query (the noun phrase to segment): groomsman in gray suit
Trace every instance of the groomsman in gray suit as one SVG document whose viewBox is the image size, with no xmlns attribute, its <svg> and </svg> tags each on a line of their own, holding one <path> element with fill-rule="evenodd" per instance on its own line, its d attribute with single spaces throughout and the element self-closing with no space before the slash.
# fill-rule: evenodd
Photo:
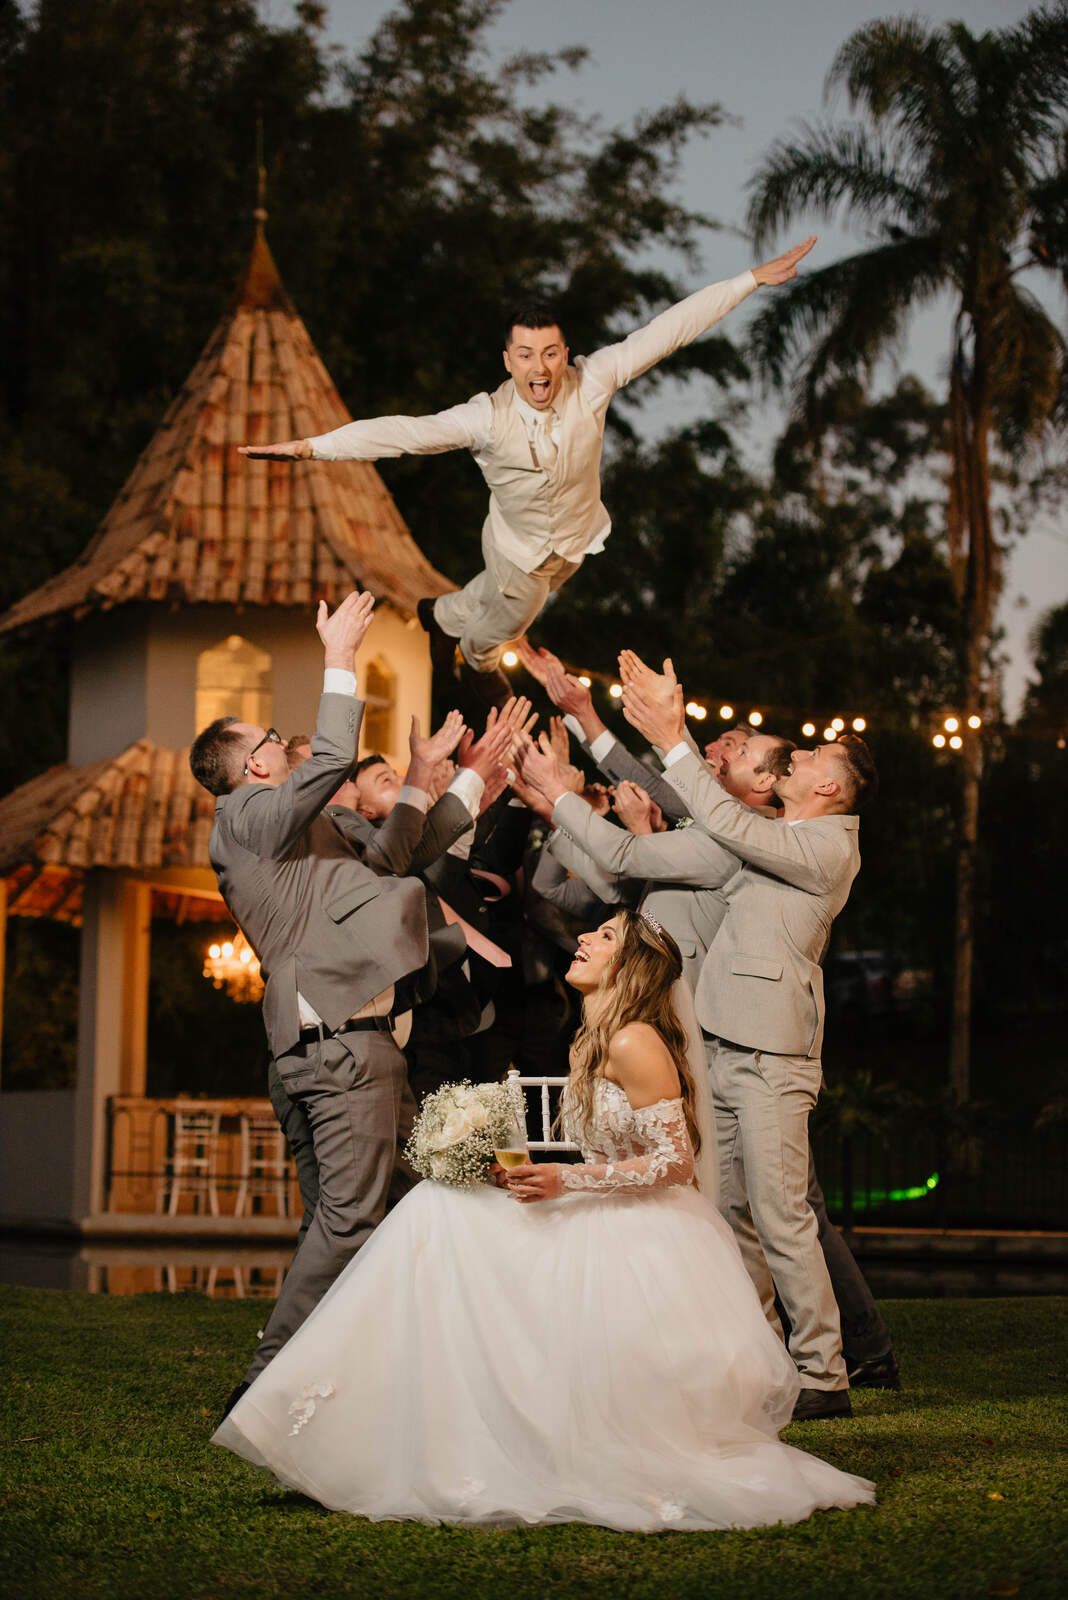
<svg viewBox="0 0 1068 1600">
<path fill-rule="evenodd" d="M 854 736 L 792 755 L 788 772 L 774 787 L 785 811 L 782 822 L 762 816 L 736 801 L 686 742 L 682 689 L 665 699 L 640 680 L 624 685 L 625 714 L 638 730 L 665 751 L 665 780 L 679 791 L 698 824 L 740 858 L 743 866 L 722 889 L 723 919 L 704 962 L 696 993 L 697 1013 L 709 1043 L 725 1210 L 771 1320 L 776 1288 L 792 1324 L 791 1351 L 803 1376 L 797 1419 L 851 1414 L 838 1313 L 818 1238 L 816 1218 L 806 1199 L 809 1164 L 808 1118 L 820 1091 L 824 1008 L 821 966 L 834 918 L 844 905 L 860 863 L 857 810 L 877 789 L 876 769 L 866 745 Z"/>
<path fill-rule="evenodd" d="M 189 757 L 196 779 L 218 798 L 209 851 L 226 904 L 257 952 L 266 986 L 263 1007 L 268 1042 L 286 1092 L 308 1115 L 319 1169 L 320 1193 L 313 1220 L 296 1255 L 245 1380 L 229 1399 L 228 1409 L 303 1321 L 393 1203 L 415 1181 L 401 1154 L 415 1110 L 390 1022 L 406 1004 L 397 994 L 428 960 L 426 898 L 419 880 L 378 875 L 322 811 L 354 763 L 363 705 L 357 698 L 353 659 L 372 621 L 373 598 L 353 593 L 330 615 L 320 602 L 316 626 L 324 647 L 324 686 L 310 758 L 291 774 L 279 735 L 231 718 L 219 719 L 197 737 Z M 412 806 L 412 846 L 422 832 L 424 817 Z"/>
</svg>

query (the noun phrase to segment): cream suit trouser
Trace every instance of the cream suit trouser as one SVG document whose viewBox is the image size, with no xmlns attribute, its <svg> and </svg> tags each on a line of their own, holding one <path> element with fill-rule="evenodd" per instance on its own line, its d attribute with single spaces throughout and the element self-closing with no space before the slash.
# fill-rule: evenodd
<svg viewBox="0 0 1068 1600">
<path fill-rule="evenodd" d="M 842 1352 L 839 1312 L 818 1235 L 817 1218 L 808 1202 L 809 1156 L 808 1120 L 820 1090 L 821 1068 L 819 1060 L 754 1051 L 717 1039 L 708 1039 L 706 1046 L 715 1111 L 719 1152 L 721 1204 L 771 1324 L 783 1336 L 773 1297 L 777 1290 L 792 1327 L 789 1348 L 805 1387 L 832 1391 L 848 1387 Z"/>
<path fill-rule="evenodd" d="M 485 533 L 482 542 L 485 569 L 460 590 L 437 598 L 434 609 L 435 622 L 447 634 L 458 639 L 464 660 L 478 672 L 496 669 L 503 646 L 520 637 L 542 609 L 550 593 L 561 586 L 582 564 L 553 554 L 531 572 L 524 571 L 502 556 Z"/>
</svg>

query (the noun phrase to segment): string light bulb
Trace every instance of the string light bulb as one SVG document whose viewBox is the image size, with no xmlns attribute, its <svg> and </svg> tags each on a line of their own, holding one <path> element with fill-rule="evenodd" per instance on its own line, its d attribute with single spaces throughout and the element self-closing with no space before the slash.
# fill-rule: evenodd
<svg viewBox="0 0 1068 1600">
<path fill-rule="evenodd" d="M 518 665 L 518 656 L 515 651 L 509 650 L 503 653 L 502 658 L 502 662 L 505 667 L 512 668 Z"/>
<path fill-rule="evenodd" d="M 941 749 L 945 747 L 946 743 L 946 738 L 944 734 L 940 733 L 936 733 L 932 738 L 932 742 L 935 748 Z"/>
<path fill-rule="evenodd" d="M 831 723 L 831 727 L 838 733 L 842 732 L 845 727 L 844 719 L 840 717 L 835 717 Z"/>
<path fill-rule="evenodd" d="M 967 719 L 967 724 L 970 729 L 977 730 L 982 726 L 982 720 L 980 716 L 976 714 L 972 714 Z"/>
<path fill-rule="evenodd" d="M 804 737 L 814 737 L 816 730 L 815 726 L 811 721 L 807 721 L 802 726 L 801 731 Z"/>
<path fill-rule="evenodd" d="M 580 675 L 578 681 L 584 688 L 590 689 L 592 681 L 590 677 L 586 675 Z"/>
<path fill-rule="evenodd" d="M 950 716 L 944 719 L 943 727 L 948 734 L 955 734 L 959 727 L 959 719 L 954 716 Z"/>
<path fill-rule="evenodd" d="M 955 734 L 950 737 L 949 742 L 950 747 L 955 750 L 962 749 L 963 741 L 959 734 Z"/>
<path fill-rule="evenodd" d="M 837 730 L 831 725 L 824 728 L 823 733 L 823 737 L 826 742 L 834 742 L 837 737 Z"/>
<path fill-rule="evenodd" d="M 734 709 L 731 705 L 725 704 L 719 708 L 719 715 L 722 720 L 728 721 L 734 718 Z"/>
<path fill-rule="evenodd" d="M 609 693 L 613 699 L 618 699 L 622 697 L 623 691 L 621 685 L 614 683 L 610 686 Z"/>
<path fill-rule="evenodd" d="M 867 723 L 865 718 L 861 716 L 853 719 L 852 724 L 852 728 L 855 732 L 860 733 L 864 731 L 867 727 Z"/>
<path fill-rule="evenodd" d="M 748 721 L 751 726 L 758 727 L 763 723 L 763 714 L 758 710 L 753 710 L 748 715 Z"/>
</svg>

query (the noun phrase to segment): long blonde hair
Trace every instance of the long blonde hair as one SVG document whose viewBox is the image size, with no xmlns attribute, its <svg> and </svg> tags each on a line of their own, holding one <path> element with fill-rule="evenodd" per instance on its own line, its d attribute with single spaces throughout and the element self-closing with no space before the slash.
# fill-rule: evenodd
<svg viewBox="0 0 1068 1600">
<path fill-rule="evenodd" d="M 672 987 L 682 974 L 682 958 L 672 937 L 639 913 L 623 907 L 613 917 L 621 931 L 615 957 L 602 974 L 597 988 L 584 1004 L 582 1021 L 570 1049 L 570 1077 L 562 1098 L 560 1119 L 581 1129 L 587 1125 L 592 1114 L 595 1082 L 602 1075 L 612 1038 L 629 1023 L 640 1021 L 657 1030 L 668 1050 L 679 1075 L 684 1112 L 695 1159 L 702 1145 L 695 1109 L 695 1088 L 687 1054 L 687 1036 L 672 1002 Z"/>
</svg>

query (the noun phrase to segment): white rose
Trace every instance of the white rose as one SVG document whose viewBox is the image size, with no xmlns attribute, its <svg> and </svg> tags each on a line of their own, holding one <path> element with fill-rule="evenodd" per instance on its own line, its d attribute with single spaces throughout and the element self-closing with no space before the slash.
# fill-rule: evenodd
<svg viewBox="0 0 1068 1600">
<path fill-rule="evenodd" d="M 440 1130 L 429 1142 L 430 1148 L 434 1150 L 446 1149 L 460 1142 L 474 1132 L 485 1128 L 488 1123 L 488 1114 L 484 1106 L 477 1102 L 463 1107 L 458 1106 L 449 1112 Z"/>
</svg>

